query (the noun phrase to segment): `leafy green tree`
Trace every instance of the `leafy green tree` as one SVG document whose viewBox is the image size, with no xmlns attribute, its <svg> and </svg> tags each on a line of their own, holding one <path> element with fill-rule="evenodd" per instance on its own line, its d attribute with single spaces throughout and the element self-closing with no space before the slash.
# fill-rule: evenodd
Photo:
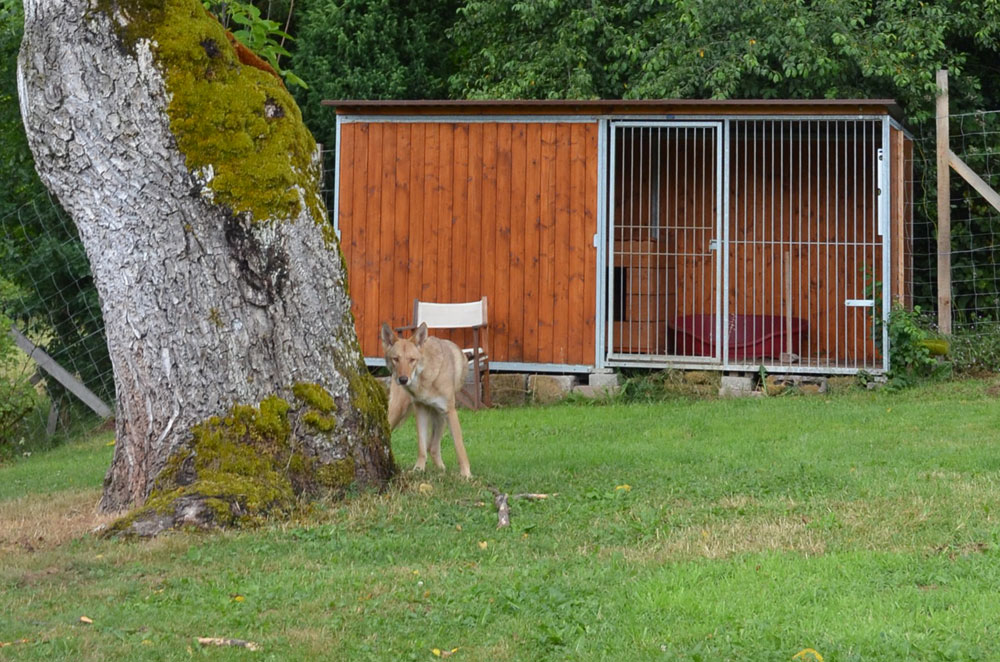
<svg viewBox="0 0 1000 662">
<path fill-rule="evenodd" d="M 621 3 L 585 0 L 547 0 L 539 3 L 514 0 L 468 0 L 450 34 L 455 41 L 457 69 L 450 79 L 452 95 L 475 98 L 802 98 L 895 97 L 916 124 L 932 118 L 936 69 L 950 68 L 956 108 L 996 107 L 999 103 L 1000 1 L 845 0 L 773 2 L 754 0 L 631 0 Z"/>
<path fill-rule="evenodd" d="M 978 78 L 965 73 L 971 55 L 957 44 L 976 41 L 985 46 L 996 39 L 989 31 L 974 35 L 974 24 L 961 7 L 949 2 L 838 0 L 823 2 L 734 2 L 719 0 L 675 0 L 668 10 L 651 14 L 638 30 L 631 51 L 642 58 L 628 96 L 637 97 L 661 96 L 691 98 L 831 98 L 894 97 L 902 104 L 912 122 L 921 123 L 934 115 L 935 71 L 941 67 L 950 69 L 957 89 L 964 90 L 964 103 L 980 107 L 983 101 Z"/>
<path fill-rule="evenodd" d="M 453 69 L 453 50 L 445 34 L 456 18 L 460 0 L 306 0 L 295 7 L 297 37 L 291 67 L 309 86 L 308 90 L 293 90 L 306 123 L 318 141 L 332 148 L 335 141 L 334 114 L 319 103 L 325 99 L 409 99 L 442 98 L 447 95 L 447 80 Z"/>
<path fill-rule="evenodd" d="M 649 13 L 644 2 L 617 2 L 601 0 L 552 0 L 545 2 L 523 2 L 511 0 L 468 0 L 459 12 L 460 19 L 451 30 L 457 52 L 458 69 L 450 80 L 452 94 L 459 97 L 478 98 L 614 98 L 625 96 L 633 64 L 628 50 L 633 38 L 631 33 L 640 17 Z"/>
</svg>

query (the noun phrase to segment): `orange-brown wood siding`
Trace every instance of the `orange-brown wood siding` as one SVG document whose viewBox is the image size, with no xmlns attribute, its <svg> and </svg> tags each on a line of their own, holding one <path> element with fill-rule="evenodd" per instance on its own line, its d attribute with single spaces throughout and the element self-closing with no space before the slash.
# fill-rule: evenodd
<svg viewBox="0 0 1000 662">
<path fill-rule="evenodd" d="M 890 133 L 891 208 L 892 264 L 891 276 L 892 290 L 892 300 L 908 309 L 912 307 L 913 281 L 912 190 L 909 184 L 912 180 L 912 141 L 899 129 L 892 127 Z"/>
<path fill-rule="evenodd" d="M 489 298 L 491 360 L 497 361 L 589 365 L 594 363 L 597 279 L 596 262 L 598 131 L 597 122 L 358 122 L 342 123 L 339 222 L 358 336 L 365 357 L 382 356 L 378 330 L 383 320 L 396 327 L 411 323 L 413 299 L 443 302 Z M 469 342 L 469 338 L 453 333 L 456 342 Z"/>
</svg>

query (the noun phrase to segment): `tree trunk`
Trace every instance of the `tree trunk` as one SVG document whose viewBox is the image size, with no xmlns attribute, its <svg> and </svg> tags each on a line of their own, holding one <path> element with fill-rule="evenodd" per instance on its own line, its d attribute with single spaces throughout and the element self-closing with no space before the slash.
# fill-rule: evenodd
<svg viewBox="0 0 1000 662">
<path fill-rule="evenodd" d="M 178 488 L 194 478 L 156 483 L 171 459 L 208 453 L 194 446 L 196 431 L 236 423 L 235 404 L 255 405 L 275 396 L 288 401 L 287 434 L 311 472 L 352 462 L 345 474 L 364 484 L 382 483 L 394 472 L 381 390 L 365 370 L 355 335 L 342 259 L 317 192 L 319 173 L 315 147 L 290 96 L 276 76 L 241 62 L 221 26 L 194 0 L 98 0 L 96 10 L 85 0 L 25 0 L 25 30 L 19 61 L 19 88 L 23 119 L 40 176 L 76 221 L 99 290 L 116 385 L 117 441 L 101 504 L 103 511 L 119 511 L 144 503 L 155 487 Z M 308 490 L 301 473 L 294 482 L 296 494 Z M 247 505 L 234 498 L 231 508 L 237 514 Z M 189 500 L 207 491 L 201 488 L 185 492 Z M 254 439 L 254 431 L 243 430 L 242 440 Z M 329 396 L 332 406 L 316 405 Z"/>
</svg>

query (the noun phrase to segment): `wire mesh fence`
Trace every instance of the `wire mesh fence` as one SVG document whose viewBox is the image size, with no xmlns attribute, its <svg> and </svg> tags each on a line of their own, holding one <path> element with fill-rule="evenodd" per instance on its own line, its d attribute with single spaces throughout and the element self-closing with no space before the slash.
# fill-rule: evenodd
<svg viewBox="0 0 1000 662">
<path fill-rule="evenodd" d="M 114 401 L 114 377 L 107 350 L 99 304 L 86 257 L 72 221 L 53 199 L 44 194 L 16 207 L 0 208 L 0 314 L 12 320 L 23 333 L 109 405 Z M 951 240 L 953 327 L 957 336 L 1000 338 L 1000 213 L 959 177 L 951 177 L 952 236 Z M 912 171 L 913 264 L 911 287 L 916 305 L 929 312 L 936 308 L 936 204 L 935 139 L 931 128 L 914 136 Z M 4 428 L 3 407 L 13 402 L 12 392 L 3 385 L 28 386 L 37 397 L 28 419 L 28 429 L 56 433 L 89 414 L 66 389 L 39 369 L 36 363 L 22 356 L 17 361 L 0 362 L 0 444 L 18 442 L 10 436 L 23 433 Z M 951 116 L 951 148 L 994 189 L 1000 189 L 1000 110 Z M 335 176 L 335 153 L 330 145 L 324 152 L 322 190 L 329 209 L 333 211 Z M 1000 370 L 1000 352 L 994 365 L 984 367 Z"/>
<path fill-rule="evenodd" d="M 952 327 L 972 330 L 1000 322 L 1000 210 L 996 209 L 960 177 L 954 177 L 951 202 L 952 214 L 952 296 L 955 313 Z M 995 190 L 1000 188 L 1000 111 L 952 116 L 953 134 L 952 149 Z"/>
<path fill-rule="evenodd" d="M 951 238 L 951 269 L 952 327 L 956 336 L 996 335 L 1000 326 L 1000 211 L 992 206 L 961 177 L 953 175 L 950 180 Z M 935 137 L 932 125 L 914 140 L 914 260 L 913 285 L 916 303 L 925 311 L 935 311 L 937 304 L 937 250 Z M 995 190 L 1000 190 L 1000 110 L 952 115 L 950 119 L 950 149 Z"/>
<path fill-rule="evenodd" d="M 56 202 L 46 195 L 40 195 L 0 216 L 0 314 L 9 319 L 19 332 L 106 403 L 114 403 L 114 381 L 106 344 L 98 297 L 91 278 L 89 264 L 72 221 Z M 7 425 L 0 423 L 0 442 L 17 445 L 24 436 L 44 430 L 49 437 L 88 416 L 87 410 L 62 384 L 40 368 L 37 355 L 33 359 L 8 350 L 2 373 L 4 392 L 10 402 L 30 389 L 35 403 L 27 417 L 15 426 L 9 414 Z M 9 344 L 8 329 L 3 330 Z"/>
<path fill-rule="evenodd" d="M 911 280 L 906 284 L 913 295 L 913 305 L 929 313 L 935 311 L 937 286 L 936 269 L 937 261 L 936 226 L 935 139 L 933 133 L 927 134 L 920 132 L 913 137 L 912 161 L 907 169 L 913 179 L 907 182 L 913 191 L 906 217 L 912 220 L 912 244 L 913 266 L 909 273 Z"/>
</svg>

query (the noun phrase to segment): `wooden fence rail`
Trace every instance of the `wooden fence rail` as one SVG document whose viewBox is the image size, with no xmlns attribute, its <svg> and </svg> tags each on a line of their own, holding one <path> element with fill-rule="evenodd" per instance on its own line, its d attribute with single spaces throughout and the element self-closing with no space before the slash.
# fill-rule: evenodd
<svg viewBox="0 0 1000 662">
<path fill-rule="evenodd" d="M 109 418 L 112 414 L 112 409 L 83 384 L 61 366 L 49 355 L 21 333 L 17 328 L 12 326 L 10 330 L 10 334 L 18 346 L 22 350 L 46 372 L 66 388 L 98 415 L 103 418 Z"/>
</svg>

